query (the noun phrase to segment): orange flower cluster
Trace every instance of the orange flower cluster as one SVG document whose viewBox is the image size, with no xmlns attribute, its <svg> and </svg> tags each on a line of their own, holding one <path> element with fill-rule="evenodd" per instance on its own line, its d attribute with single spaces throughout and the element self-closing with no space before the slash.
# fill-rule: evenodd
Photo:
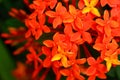
<svg viewBox="0 0 120 80">
<path fill-rule="evenodd" d="M 119 18 L 120 10 L 120 0 L 35 0 L 31 3 L 30 4 L 28 0 L 24 0 L 24 1 L 29 8 L 31 13 L 32 14 L 27 14 L 23 11 L 18 15 L 25 16 L 23 20 L 27 28 L 27 30 L 20 28 L 16 29 L 10 28 L 10 34 L 2 33 L 2 37 L 6 38 L 10 38 L 4 42 L 6 43 L 10 43 L 14 45 L 21 42 L 21 41 L 25 43 L 22 47 L 17 50 L 14 54 L 19 54 L 23 52 L 24 50 L 28 50 L 29 52 L 26 56 L 27 60 L 26 61 L 27 65 L 33 63 L 34 67 L 33 73 L 32 76 L 32 80 L 45 80 L 46 77 L 51 68 L 52 69 L 55 75 L 55 80 L 60 80 L 62 76 L 66 76 L 66 80 L 85 80 L 86 76 L 88 76 L 88 80 L 95 80 L 96 78 L 97 77 L 101 79 L 106 79 L 106 73 L 110 71 L 111 67 L 115 66 L 116 65 L 120 65 L 120 61 L 118 57 L 120 53 L 120 44 L 119 46 L 120 40 L 120 16 Z M 10 13 L 12 16 L 18 18 L 20 21 L 22 18 L 16 15 L 21 12 L 16 10 L 11 9 L 13 10 Z M 41 71 L 43 75 L 39 76 L 39 74 Z M 43 73 L 42 69 L 44 69 Z M 96 53 L 93 52 L 96 51 Z"/>
</svg>

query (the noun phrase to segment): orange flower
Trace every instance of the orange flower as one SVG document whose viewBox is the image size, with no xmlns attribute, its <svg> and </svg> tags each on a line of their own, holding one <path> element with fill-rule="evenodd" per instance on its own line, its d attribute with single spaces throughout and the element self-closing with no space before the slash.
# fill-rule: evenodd
<svg viewBox="0 0 120 80">
<path fill-rule="evenodd" d="M 33 48 L 34 47 L 30 47 L 29 49 L 30 53 L 26 55 L 27 59 L 27 61 L 25 62 L 29 63 L 34 62 L 34 67 L 36 70 L 41 62 L 42 64 L 42 60 L 39 58 L 41 54 L 41 51 L 38 55 Z"/>
<path fill-rule="evenodd" d="M 46 11 L 46 15 L 52 18 L 54 18 L 53 23 L 53 28 L 57 28 L 58 25 L 62 24 L 62 22 L 65 23 L 69 23 L 73 21 L 72 17 L 70 15 L 67 11 L 65 7 L 61 5 L 63 4 L 60 2 L 59 2 L 56 7 L 55 10 L 57 12 L 51 11 Z"/>
<path fill-rule="evenodd" d="M 101 60 L 99 56 L 96 61 L 93 57 L 89 57 L 87 60 L 89 65 L 90 65 L 90 68 L 89 66 L 86 72 L 86 73 L 89 77 L 88 80 L 95 80 L 96 76 L 97 77 L 101 79 L 105 79 L 106 77 L 105 72 L 106 74 L 107 70 L 104 64 L 102 64 L 100 63 L 104 60 Z"/>
<path fill-rule="evenodd" d="M 81 17 L 83 17 L 83 15 L 80 10 L 76 9 L 75 6 L 71 5 L 69 5 L 69 13 L 73 16 L 74 20 L 72 23 L 71 21 L 71 23 L 73 27 L 73 29 L 77 30 L 78 29 L 76 28 L 81 29 L 83 28 L 82 24 L 83 25 Z"/>
<path fill-rule="evenodd" d="M 113 39 L 112 42 L 106 43 L 97 43 L 92 47 L 95 49 L 99 51 L 101 51 L 101 58 L 103 58 L 103 59 L 107 56 L 109 56 L 113 54 L 113 52 L 117 50 L 118 46 L 117 42 Z"/>
<path fill-rule="evenodd" d="M 76 32 L 72 34 L 71 33 L 72 39 L 77 39 L 75 38 L 73 38 L 73 34 L 74 36 L 75 37 L 76 36 L 80 38 L 79 40 L 81 44 L 86 41 L 89 43 L 93 42 L 92 41 L 91 35 L 88 31 L 92 26 L 94 22 L 92 19 L 93 19 L 92 15 L 89 14 L 87 15 L 82 14 L 82 12 L 74 7 L 73 5 L 69 5 L 69 11 L 72 16 L 73 16 L 74 20 L 75 21 L 71 22 L 71 26 L 70 24 L 69 27 L 72 26 L 75 31 L 78 31 Z M 65 24 L 65 28 L 66 30 L 66 26 Z"/>
<path fill-rule="evenodd" d="M 109 37 L 112 36 L 111 31 L 112 31 L 112 29 L 117 28 L 119 27 L 119 23 L 118 22 L 110 18 L 109 12 L 106 10 L 104 11 L 103 19 L 98 18 L 96 19 L 96 23 L 99 24 L 97 27 L 98 30 L 102 33 L 105 33 L 107 37 Z M 104 19 L 104 20 L 103 19 Z M 114 34 L 114 33 L 113 34 Z"/>
<path fill-rule="evenodd" d="M 69 62 L 73 65 L 69 68 L 63 69 L 60 70 L 60 72 L 63 76 L 67 76 L 67 79 L 65 80 L 77 80 L 75 79 L 80 80 L 84 80 L 84 77 L 81 75 L 79 74 L 82 73 L 82 68 L 84 68 L 80 66 L 86 62 L 86 59 L 82 58 L 84 59 L 77 59 L 73 62 Z"/>
<path fill-rule="evenodd" d="M 26 26 L 29 28 L 25 35 L 26 38 L 30 37 L 32 33 L 33 36 L 35 36 L 35 39 L 38 40 L 40 36 L 41 36 L 43 32 L 48 33 L 50 32 L 50 30 L 48 26 L 43 24 L 45 24 L 45 15 L 43 14 L 44 15 L 39 15 L 38 17 L 38 21 L 36 21 L 36 19 L 37 17 L 30 19 L 26 19 Z"/>
</svg>

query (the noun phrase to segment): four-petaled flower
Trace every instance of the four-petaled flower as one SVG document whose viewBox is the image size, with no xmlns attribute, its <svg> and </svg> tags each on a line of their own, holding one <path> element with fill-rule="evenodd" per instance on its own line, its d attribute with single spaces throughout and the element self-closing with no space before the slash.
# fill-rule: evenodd
<svg viewBox="0 0 120 80">
<path fill-rule="evenodd" d="M 42 61 L 39 57 L 41 55 L 41 51 L 39 54 L 36 54 L 36 51 L 32 48 L 34 47 L 30 47 L 29 49 L 30 53 L 26 55 L 27 59 L 26 63 L 30 63 L 33 62 L 34 64 L 34 68 L 37 69 L 39 65 L 40 63 L 41 65 Z"/>
<path fill-rule="evenodd" d="M 100 19 L 100 18 L 96 19 L 96 23 L 99 24 L 97 27 L 98 30 L 100 31 L 101 33 L 105 33 L 105 35 L 109 37 L 109 36 L 112 36 L 112 33 L 111 33 L 112 32 L 112 29 L 114 29 L 119 27 L 119 22 L 110 18 L 110 16 L 108 10 L 106 10 L 104 11 L 103 19 Z M 103 19 L 105 19 L 103 20 Z M 113 34 L 114 34 L 114 33 Z"/>
<path fill-rule="evenodd" d="M 87 7 L 83 8 L 82 13 L 85 13 L 83 14 L 90 12 L 95 15 L 99 17 L 101 16 L 97 8 L 95 8 L 95 7 L 99 1 L 100 0 L 84 0 L 85 6 Z M 90 2 L 89 3 L 89 1 L 90 1 Z"/>
<path fill-rule="evenodd" d="M 61 22 L 65 23 L 69 23 L 73 21 L 73 20 L 72 16 L 68 13 L 66 8 L 63 6 L 61 2 L 59 2 L 56 7 L 55 9 L 55 13 L 54 11 L 46 11 L 46 15 L 50 17 L 50 18 L 54 18 L 53 23 L 53 28 L 57 28 L 58 26 L 59 25 L 63 23 Z"/>
<path fill-rule="evenodd" d="M 91 66 L 87 68 L 89 69 L 86 70 L 86 74 L 89 76 L 88 80 L 95 80 L 96 77 L 98 77 L 102 79 L 105 79 L 106 77 L 105 72 L 106 74 L 107 70 L 104 64 L 100 63 L 103 61 L 99 56 L 96 61 L 93 57 L 89 57 L 87 60 L 89 65 Z"/>
<path fill-rule="evenodd" d="M 80 73 L 84 73 L 85 71 L 81 69 L 83 69 L 82 64 L 83 64 L 87 61 L 86 60 L 85 58 L 81 59 L 78 59 L 69 61 L 71 62 L 69 63 L 73 65 L 72 66 L 68 68 L 64 69 L 61 69 L 60 72 L 62 75 L 67 76 L 67 80 L 77 80 L 75 79 L 80 80 L 84 80 L 85 78 L 81 75 L 80 74 Z"/>
<path fill-rule="evenodd" d="M 119 56 L 118 51 L 117 49 L 114 53 L 104 58 L 104 59 L 106 62 L 107 70 L 109 71 L 111 69 L 112 65 L 120 65 L 120 60 L 118 60 L 118 54 Z"/>
</svg>

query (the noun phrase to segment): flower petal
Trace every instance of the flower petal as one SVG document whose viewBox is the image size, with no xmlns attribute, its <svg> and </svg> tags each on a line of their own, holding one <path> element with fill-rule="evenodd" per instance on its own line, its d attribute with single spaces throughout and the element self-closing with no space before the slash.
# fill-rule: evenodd
<svg viewBox="0 0 120 80">
<path fill-rule="evenodd" d="M 53 47 L 54 46 L 54 42 L 51 40 L 46 40 L 42 43 L 46 46 L 49 47 Z"/>
<path fill-rule="evenodd" d="M 52 61 L 60 60 L 62 58 L 62 54 L 57 54 L 53 56 L 51 60 Z"/>
<path fill-rule="evenodd" d="M 88 79 L 89 80 L 95 80 L 96 76 L 92 75 L 93 76 L 89 76 Z"/>
<path fill-rule="evenodd" d="M 43 62 L 43 66 L 46 67 L 50 67 L 51 65 L 51 57 L 49 56 L 45 58 Z"/>
<path fill-rule="evenodd" d="M 84 0 L 85 5 L 88 6 L 89 6 L 89 1 L 88 0 Z"/>
<path fill-rule="evenodd" d="M 91 11 L 91 13 L 99 17 L 101 16 L 97 8 L 92 8 Z"/>
<path fill-rule="evenodd" d="M 93 42 L 92 41 L 92 38 L 89 32 L 83 32 L 82 35 L 83 39 L 89 43 Z"/>
<path fill-rule="evenodd" d="M 83 0 L 79 0 L 78 5 L 79 9 L 85 8 L 84 7 L 84 1 Z"/>
<path fill-rule="evenodd" d="M 104 46 L 102 43 L 94 43 L 96 44 L 92 47 L 97 50 L 99 50 L 97 51 L 103 50 Z"/>
<path fill-rule="evenodd" d="M 91 0 L 90 3 L 91 6 L 96 6 L 99 1 L 100 0 Z"/>
<path fill-rule="evenodd" d="M 63 69 L 59 71 L 61 72 L 60 73 L 65 76 L 69 76 L 70 72 L 69 69 Z"/>
<path fill-rule="evenodd" d="M 77 33 L 73 33 L 71 36 L 70 40 L 73 41 L 79 40 L 81 35 L 80 34 L 79 32 L 75 32 Z"/>
<path fill-rule="evenodd" d="M 63 16 L 62 14 L 63 23 L 70 23 L 74 21 L 73 15 L 72 17 L 67 11 L 66 14 L 65 12 Z"/>
<path fill-rule="evenodd" d="M 62 24 L 62 19 L 60 17 L 56 17 L 53 21 L 53 28 L 57 28 L 58 25 Z"/>
<path fill-rule="evenodd" d="M 85 7 L 82 11 L 83 14 L 90 12 L 91 8 L 87 7 Z"/>
<path fill-rule="evenodd" d="M 40 29 L 38 29 L 35 34 L 35 39 L 38 40 L 42 34 L 42 30 Z"/>
<path fill-rule="evenodd" d="M 107 69 L 107 71 L 110 71 L 111 66 L 112 68 L 112 63 L 106 58 L 105 58 Z"/>
<path fill-rule="evenodd" d="M 98 73 L 98 77 L 101 79 L 106 79 L 106 75 L 104 73 L 100 73 L 99 75 Z"/>
<path fill-rule="evenodd" d="M 75 61 L 79 64 L 84 64 L 86 62 L 86 58 L 81 58 L 83 59 L 78 59 Z"/>
<path fill-rule="evenodd" d="M 107 0 L 100 0 L 101 5 L 102 7 L 106 5 L 107 4 Z"/>
<path fill-rule="evenodd" d="M 66 68 L 69 66 L 67 61 L 67 57 L 65 56 L 63 56 L 61 60 L 62 65 Z"/>
<path fill-rule="evenodd" d="M 67 10 L 64 6 L 63 7 L 61 2 L 59 2 L 56 7 L 56 12 L 61 14 L 65 14 L 63 13 L 68 11 Z"/>
<path fill-rule="evenodd" d="M 101 25 L 99 26 L 104 26 L 105 25 L 103 20 L 98 18 L 98 19 L 95 20 L 97 24 Z"/>
<path fill-rule="evenodd" d="M 111 30 L 110 26 L 105 26 L 104 29 L 105 33 L 108 37 L 111 36 Z"/>
<path fill-rule="evenodd" d="M 72 5 L 69 5 L 69 10 L 70 14 L 75 15 L 77 14 L 76 8 Z"/>
<path fill-rule="evenodd" d="M 45 25 L 42 27 L 44 32 L 47 33 L 51 32 L 50 31 L 50 28 L 47 26 Z"/>
<path fill-rule="evenodd" d="M 111 19 L 110 24 L 112 28 L 118 28 L 119 26 L 119 22 L 115 21 L 116 20 L 112 20 Z"/>
<path fill-rule="evenodd" d="M 104 13 L 103 17 L 105 21 L 108 20 L 109 20 L 109 14 L 108 10 L 105 10 Z"/>
<path fill-rule="evenodd" d="M 53 18 L 56 16 L 56 13 L 52 11 L 46 11 L 45 14 L 50 17 Z"/>
<path fill-rule="evenodd" d="M 92 66 L 91 66 L 87 69 L 86 74 L 89 75 L 94 75 L 96 72 L 96 68 Z"/>
<path fill-rule="evenodd" d="M 93 57 L 89 57 L 87 60 L 88 64 L 91 65 L 95 64 L 96 62 L 96 61 Z"/>
</svg>

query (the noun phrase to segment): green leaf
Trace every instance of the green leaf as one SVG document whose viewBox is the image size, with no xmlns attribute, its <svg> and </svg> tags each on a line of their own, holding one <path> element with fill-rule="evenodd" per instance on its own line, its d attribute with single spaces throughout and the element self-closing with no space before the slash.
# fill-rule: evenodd
<svg viewBox="0 0 120 80">
<path fill-rule="evenodd" d="M 3 43 L 1 39 L 0 40 L 0 55 L 1 53 L 0 58 L 0 64 L 1 62 L 0 67 L 0 75 L 1 79 L 0 80 L 14 80 L 14 78 L 11 73 L 12 73 L 12 71 L 15 67 L 13 60 L 12 60 L 10 55 L 8 54 L 10 54 L 6 48 L 6 47 Z"/>
<path fill-rule="evenodd" d="M 120 66 L 116 66 L 116 73 L 118 80 L 120 80 Z"/>
<path fill-rule="evenodd" d="M 0 0 L 0 4 L 2 1 L 3 0 Z"/>
<path fill-rule="evenodd" d="M 4 5 L 4 6 L 6 10 L 10 10 L 11 6 L 12 6 L 12 2 L 9 0 L 1 0 L 3 5 Z"/>
<path fill-rule="evenodd" d="M 115 77 L 116 76 L 115 72 L 115 68 L 112 67 L 108 73 L 106 74 L 111 77 Z"/>
</svg>

